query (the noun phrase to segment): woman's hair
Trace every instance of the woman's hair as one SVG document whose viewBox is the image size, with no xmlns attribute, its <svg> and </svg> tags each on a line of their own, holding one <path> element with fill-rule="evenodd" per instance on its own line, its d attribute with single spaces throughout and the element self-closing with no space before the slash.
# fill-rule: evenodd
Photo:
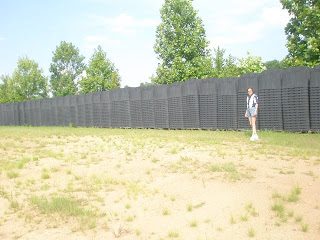
<svg viewBox="0 0 320 240">
<path fill-rule="evenodd" d="M 248 86 L 247 91 L 250 89 L 251 89 L 253 93 L 254 91 L 255 90 L 251 87 L 249 87 Z"/>
</svg>

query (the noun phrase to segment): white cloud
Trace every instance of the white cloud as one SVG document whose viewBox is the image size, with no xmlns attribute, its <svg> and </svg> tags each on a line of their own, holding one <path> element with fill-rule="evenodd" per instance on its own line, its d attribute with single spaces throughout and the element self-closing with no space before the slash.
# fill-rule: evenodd
<svg viewBox="0 0 320 240">
<path fill-rule="evenodd" d="M 283 29 L 289 20 L 289 16 L 287 12 L 281 8 L 281 4 L 273 5 L 275 4 L 263 5 L 267 2 L 264 0 L 260 1 L 246 0 L 237 2 L 233 0 L 235 8 L 238 4 L 239 9 L 233 8 L 222 11 L 218 15 L 214 14 L 209 21 L 213 27 L 210 32 L 219 37 L 212 37 L 209 39 L 211 43 L 211 47 L 223 46 L 233 44 L 240 44 L 251 43 L 263 39 L 268 29 L 282 28 Z"/>
<path fill-rule="evenodd" d="M 158 21 L 156 21 L 152 19 L 136 19 L 124 13 L 121 14 L 113 18 L 108 18 L 101 16 L 96 16 L 94 17 L 98 25 L 106 25 L 110 26 L 112 31 L 114 32 L 125 33 L 134 33 L 136 32 L 136 28 L 141 27 L 153 27 L 158 25 Z"/>
<path fill-rule="evenodd" d="M 269 7 L 271 8 L 264 8 L 262 13 L 263 21 L 267 26 L 267 24 L 272 25 L 281 25 L 281 26 L 285 25 L 289 22 L 290 18 L 288 12 L 279 8 L 273 7 Z"/>
<path fill-rule="evenodd" d="M 0 41 L 5 40 L 5 38 L 0 36 Z"/>
<path fill-rule="evenodd" d="M 89 36 L 85 37 L 85 45 L 86 49 L 92 50 L 93 49 L 97 48 L 98 45 L 115 45 L 119 45 L 122 43 L 118 40 L 114 40 L 105 35 L 87 35 Z"/>
</svg>

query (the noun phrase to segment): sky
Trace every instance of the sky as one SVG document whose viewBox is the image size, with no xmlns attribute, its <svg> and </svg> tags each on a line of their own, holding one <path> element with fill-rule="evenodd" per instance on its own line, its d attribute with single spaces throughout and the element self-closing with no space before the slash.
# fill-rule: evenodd
<svg viewBox="0 0 320 240">
<path fill-rule="evenodd" d="M 101 45 L 107 56 L 119 71 L 121 78 L 121 87 L 127 86 L 136 87 L 142 82 L 150 82 L 150 78 L 156 71 L 159 61 L 153 49 L 157 26 L 161 23 L 160 10 L 166 0 L 27 0 L 0 0 L 0 75 L 7 74 L 11 75 L 17 66 L 17 62 L 20 57 L 27 57 L 37 62 L 46 76 L 50 77 L 49 67 L 56 47 L 63 41 L 69 42 L 76 46 L 85 58 L 85 63 L 89 62 L 95 48 Z M 230 54 L 238 58 L 246 57 L 248 51 L 255 56 L 261 56 L 263 62 L 276 59 L 281 60 L 287 55 L 286 40 L 284 29 L 290 18 L 286 10 L 283 10 L 280 0 L 193 0 L 193 8 L 199 12 L 197 16 L 202 19 L 211 50 L 219 46 L 226 49 L 226 55 Z"/>
</svg>

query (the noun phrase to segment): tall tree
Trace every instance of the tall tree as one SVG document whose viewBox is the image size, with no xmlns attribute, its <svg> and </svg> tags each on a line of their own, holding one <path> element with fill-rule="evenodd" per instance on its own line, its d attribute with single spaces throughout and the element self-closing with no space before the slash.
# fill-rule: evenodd
<svg viewBox="0 0 320 240">
<path fill-rule="evenodd" d="M 213 76 L 216 77 L 220 78 L 227 77 L 235 77 L 239 75 L 239 70 L 237 67 L 236 63 L 237 59 L 231 55 L 229 55 L 226 59 L 225 56 L 225 49 L 219 47 L 215 48 L 214 49 L 214 53 L 213 57 L 214 69 Z"/>
<path fill-rule="evenodd" d="M 281 61 L 274 59 L 275 60 L 268 61 L 264 63 L 265 67 L 268 69 L 282 69 L 287 67 L 285 63 L 282 61 Z"/>
<path fill-rule="evenodd" d="M 0 77 L 3 83 L 0 87 L 0 94 L 1 102 L 12 102 L 30 100 L 35 99 L 44 98 L 48 96 L 48 79 L 43 74 L 43 70 L 39 68 L 38 64 L 34 60 L 30 60 L 27 56 L 23 58 L 19 58 L 18 62 L 17 67 L 14 71 L 11 78 L 9 75 L 4 75 Z"/>
<path fill-rule="evenodd" d="M 3 103 L 14 102 L 13 90 L 12 85 L 12 78 L 8 75 L 1 75 L 0 80 L 1 78 L 2 83 L 0 85 L 0 103 Z"/>
<path fill-rule="evenodd" d="M 266 70 L 266 68 L 262 62 L 262 58 L 259 56 L 254 56 L 249 52 L 247 52 L 247 57 L 241 58 L 239 61 L 238 66 L 240 73 L 240 74 L 251 73 L 259 73 L 265 70 Z"/>
<path fill-rule="evenodd" d="M 84 77 L 79 81 L 80 89 L 81 87 L 80 93 L 86 93 L 90 92 L 101 91 L 112 90 L 120 87 L 121 78 L 119 74 L 118 69 L 116 69 L 114 64 L 107 58 L 107 54 L 103 50 L 101 46 L 98 46 L 98 48 L 94 50 L 94 52 L 89 62 L 89 64 L 86 68 L 86 77 Z"/>
<path fill-rule="evenodd" d="M 279 0 L 282 4 L 284 9 L 287 9 L 291 17 L 291 18 L 285 29 L 288 41 L 286 45 L 289 52 L 286 61 L 290 66 L 301 65 L 312 67 L 320 63 L 320 0 Z"/>
<path fill-rule="evenodd" d="M 63 40 L 58 47 L 57 45 L 55 52 L 53 54 L 52 62 L 50 66 L 51 77 L 50 82 L 53 96 L 60 96 L 73 95 L 77 93 L 78 89 L 77 85 L 77 81 L 84 70 L 85 66 L 83 62 L 84 58 L 79 52 L 79 49 L 75 47 L 72 43 L 68 43 Z"/>
<path fill-rule="evenodd" d="M 152 82 L 162 84 L 166 84 L 179 81 L 185 81 L 192 78 L 205 78 L 211 76 L 213 71 L 212 61 L 209 49 L 208 48 L 209 43 L 206 39 L 205 30 L 201 18 L 197 17 L 197 12 L 192 5 L 192 0 L 166 0 L 160 11 L 162 21 L 157 28 L 156 35 L 156 42 L 154 46 L 154 50 L 160 62 L 155 75 L 151 77 Z"/>
</svg>

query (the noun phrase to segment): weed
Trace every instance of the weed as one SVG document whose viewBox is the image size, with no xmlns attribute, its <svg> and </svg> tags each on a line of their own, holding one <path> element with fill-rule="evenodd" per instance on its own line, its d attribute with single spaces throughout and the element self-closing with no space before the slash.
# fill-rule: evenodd
<svg viewBox="0 0 320 240">
<path fill-rule="evenodd" d="M 299 199 L 298 194 L 299 196 L 301 192 L 301 188 L 297 186 L 298 187 L 293 188 L 290 195 L 287 197 L 287 201 L 290 202 L 297 202 Z"/>
<path fill-rule="evenodd" d="M 18 161 L 17 166 L 19 169 L 22 169 L 26 163 L 28 163 L 31 159 L 32 158 L 24 157 L 22 158 Z"/>
<path fill-rule="evenodd" d="M 285 215 L 285 207 L 282 203 L 278 202 L 275 202 L 272 206 L 272 210 L 277 212 L 277 216 L 280 216 L 278 217 L 283 218 Z"/>
<path fill-rule="evenodd" d="M 298 222 L 302 222 L 303 218 L 303 216 L 299 215 L 295 217 L 295 221 Z"/>
<path fill-rule="evenodd" d="M 49 179 L 50 177 L 49 173 L 45 172 L 44 172 L 41 177 L 43 179 Z"/>
<path fill-rule="evenodd" d="M 166 208 L 162 210 L 162 214 L 165 216 L 170 214 L 170 211 Z"/>
<path fill-rule="evenodd" d="M 241 214 L 240 219 L 243 221 L 248 221 L 248 215 L 246 214 L 242 215 Z"/>
<path fill-rule="evenodd" d="M 301 224 L 301 227 L 303 232 L 307 232 L 309 228 L 308 224 Z"/>
<path fill-rule="evenodd" d="M 251 227 L 248 231 L 248 236 L 252 238 L 252 237 L 256 236 L 254 235 L 256 234 L 254 229 L 252 228 Z"/>
<path fill-rule="evenodd" d="M 194 228 L 198 226 L 198 224 L 196 220 L 192 220 L 189 224 L 190 227 Z"/>
<path fill-rule="evenodd" d="M 62 213 L 68 216 L 78 216 L 93 215 L 92 211 L 87 211 L 81 208 L 80 208 L 78 203 L 68 198 L 60 197 L 55 197 L 50 201 L 44 198 L 40 198 L 36 196 L 32 196 L 30 202 L 31 200 L 31 204 L 35 206 L 39 209 L 41 213 L 46 214 L 53 213 L 57 212 Z"/>
<path fill-rule="evenodd" d="M 178 238 L 179 237 L 179 233 L 176 231 L 169 231 L 168 236 L 170 238 Z"/>
<path fill-rule="evenodd" d="M 19 173 L 12 170 L 7 172 L 7 176 L 9 179 L 16 178 L 19 176 Z"/>
<path fill-rule="evenodd" d="M 231 224 L 235 224 L 236 222 L 236 220 L 232 214 L 230 217 L 230 222 Z"/>
</svg>

